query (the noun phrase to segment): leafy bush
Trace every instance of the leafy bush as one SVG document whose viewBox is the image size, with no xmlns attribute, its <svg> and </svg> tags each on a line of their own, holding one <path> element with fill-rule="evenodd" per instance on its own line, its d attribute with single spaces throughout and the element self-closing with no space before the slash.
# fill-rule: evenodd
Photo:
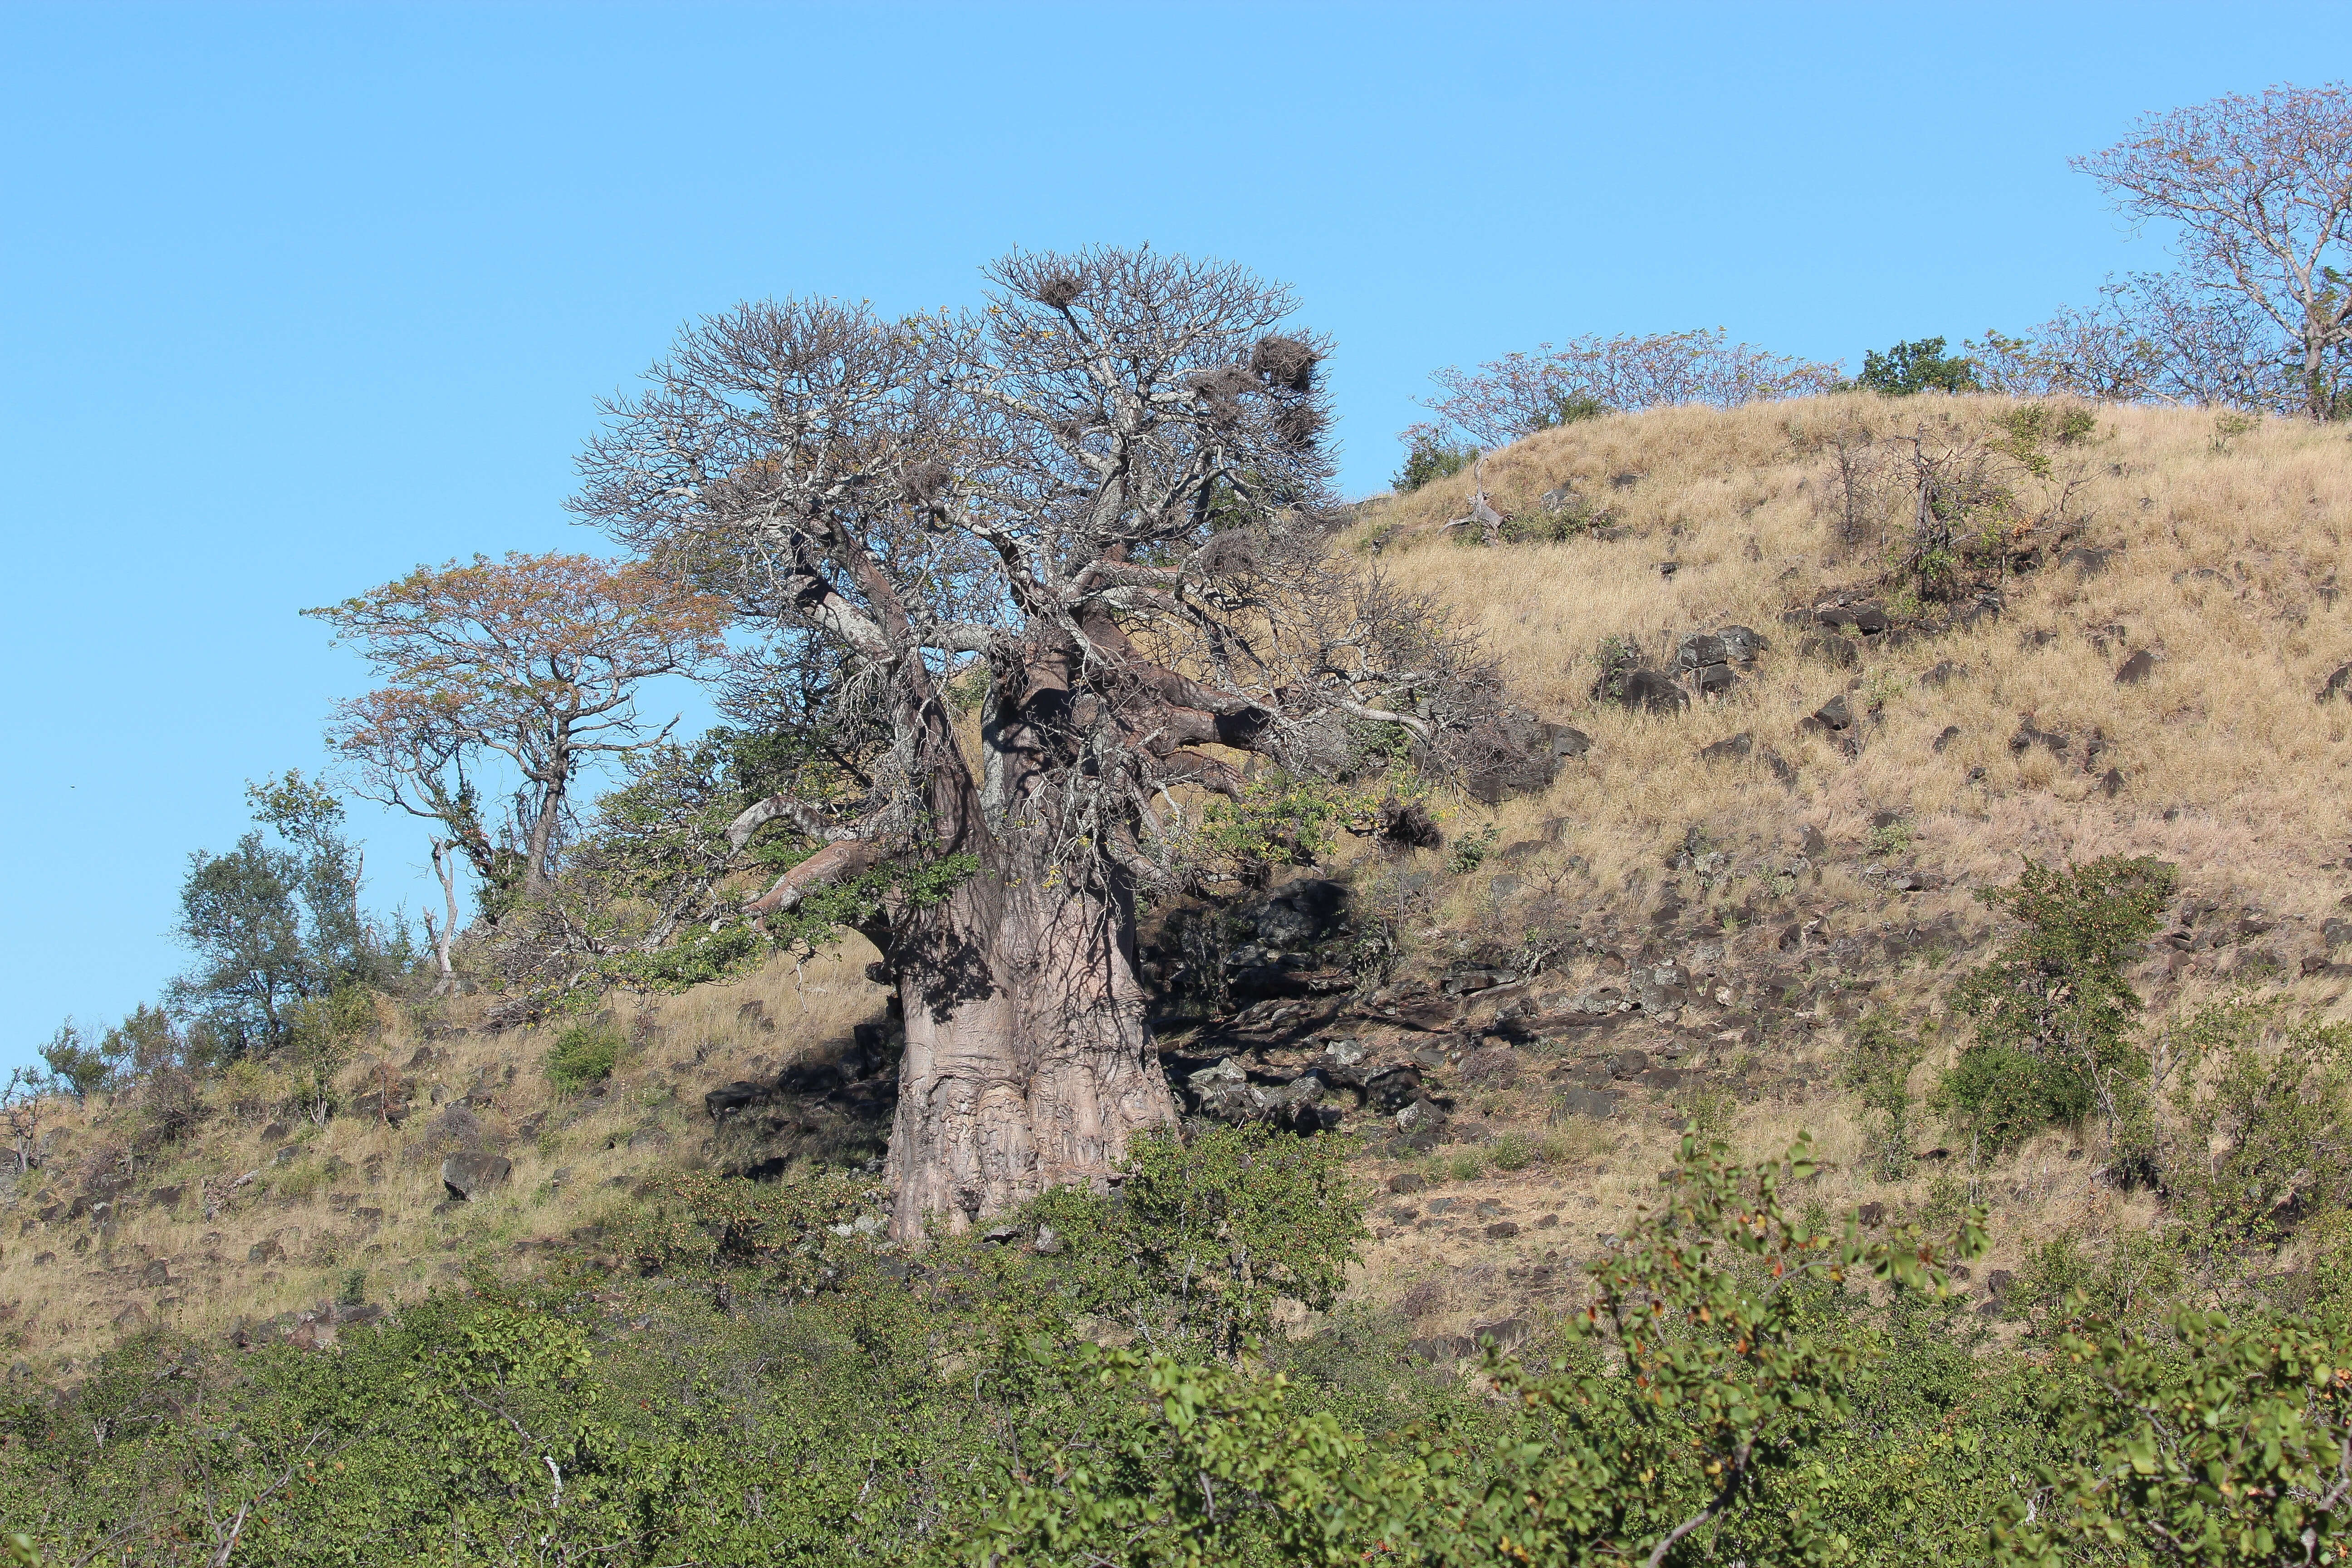
<svg viewBox="0 0 2352 1568">
<path fill-rule="evenodd" d="M 1402 466 L 1392 479 L 1392 488 L 1400 495 L 1412 493 L 1432 482 L 1452 477 L 1471 465 L 1480 454 L 1475 447 L 1447 445 L 1435 437 L 1426 437 L 1416 439 L 1408 451 Z"/>
<path fill-rule="evenodd" d="M 2182 1124 L 2161 1158 L 2163 1184 L 2193 1233 L 2223 1246 L 2246 1241 L 2277 1244 L 2309 1213 L 2342 1207 L 2352 1196 L 2352 1147 L 2345 1131 L 2352 1112 L 2352 1026 L 2303 1022 L 2283 1029 L 2273 1028 L 2273 1009 L 2233 1000 L 2204 1008 L 2168 1038 L 2179 1057 L 2174 1106 Z"/>
<path fill-rule="evenodd" d="M 1142 1139 L 1131 1145 L 1115 1200 L 1065 1188 L 1038 1198 L 1029 1214 L 1060 1238 L 1083 1306 L 1151 1329 L 1156 1342 L 1193 1342 L 1217 1357 L 1231 1358 L 1268 1328 L 1276 1299 L 1290 1297 L 1317 1310 L 1329 1310 L 1365 1236 L 1364 1202 L 1347 1177 L 1345 1142 L 1337 1137 L 1300 1138 L 1255 1127 L 1197 1124 L 1186 1132 Z"/>
<path fill-rule="evenodd" d="M 624 1254 L 643 1272 L 702 1278 L 738 1268 L 763 1270 L 779 1290 L 804 1295 L 840 1285 L 850 1278 L 881 1230 L 876 1220 L 887 1194 L 868 1182 L 835 1173 L 791 1183 L 763 1183 L 703 1172 L 687 1172 L 672 1176 L 650 1197 L 647 1208 L 624 1227 Z"/>
<path fill-rule="evenodd" d="M 2077 1121 L 2096 1110 L 2115 1134 L 2144 1101 L 2148 1063 L 2130 1040 L 2131 1019 L 2142 1005 L 2123 973 L 2159 921 L 2176 884 L 2175 868 L 2149 858 L 2109 858 L 2061 868 L 2028 860 L 2015 884 L 1979 891 L 1979 898 L 2021 923 L 1986 966 L 1963 979 L 1952 994 L 1956 1009 L 1977 1021 L 1977 1040 L 1939 1086 L 1939 1101 L 1989 1152 L 2006 1148 L 2051 1121 Z"/>
<path fill-rule="evenodd" d="M 1898 342 L 1884 352 L 1867 351 L 1863 370 L 1853 384 L 1893 397 L 1932 391 L 1955 394 L 1979 391 L 1979 382 L 1975 362 L 1964 356 L 1945 354 L 1946 339 L 1939 337 Z"/>
<path fill-rule="evenodd" d="M 620 1061 L 626 1041 L 611 1024 L 583 1023 L 566 1027 L 548 1049 L 544 1065 L 549 1079 L 559 1093 L 572 1094 L 609 1079 Z"/>
<path fill-rule="evenodd" d="M 1925 1053 L 1921 1045 L 1900 1029 L 1896 1020 L 1883 1011 L 1874 1010 L 1859 1018 L 1848 1036 L 1842 1079 L 1845 1086 L 1857 1093 L 1866 1110 L 1880 1113 L 1886 1121 L 1873 1133 L 1869 1155 L 1874 1173 L 1882 1181 L 1899 1181 L 1909 1177 L 1913 1164 L 1909 1120 L 1913 1103 L 1907 1079 Z"/>
</svg>

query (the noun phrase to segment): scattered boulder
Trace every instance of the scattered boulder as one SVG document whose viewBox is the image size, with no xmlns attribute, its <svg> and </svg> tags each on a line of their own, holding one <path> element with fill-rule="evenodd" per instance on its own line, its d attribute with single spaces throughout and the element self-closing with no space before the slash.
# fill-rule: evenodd
<svg viewBox="0 0 2352 1568">
<path fill-rule="evenodd" d="M 1940 754 L 1955 741 L 1961 737 L 1962 731 L 1958 725 L 1948 725 L 1937 736 L 1932 743 L 1932 751 Z"/>
<path fill-rule="evenodd" d="M 1832 698 L 1799 724 L 1800 731 L 1825 731 L 1841 735 L 1853 727 L 1854 717 L 1844 695 L 1839 694 Z"/>
<path fill-rule="evenodd" d="M 2347 663 L 2336 670 L 2330 675 L 2316 696 L 2316 700 L 2323 703 L 2339 697 L 2352 698 L 2352 663 Z"/>
<path fill-rule="evenodd" d="M 1401 1195 L 1408 1195 L 1424 1191 L 1426 1184 L 1419 1174 L 1410 1172 L 1404 1172 L 1392 1176 L 1388 1183 L 1388 1189 L 1391 1193 Z"/>
<path fill-rule="evenodd" d="M 1443 843 L 1443 835 L 1434 817 L 1421 802 L 1401 802 L 1392 795 L 1383 802 L 1377 814 L 1376 829 L 1383 842 L 1401 847 L 1437 847 Z"/>
<path fill-rule="evenodd" d="M 512 1162 L 502 1156 L 478 1150 L 451 1154 L 441 1163 L 441 1180 L 454 1200 L 471 1202 L 504 1184 L 512 1173 Z"/>
<path fill-rule="evenodd" d="M 1965 679 L 1969 674 L 1968 667 L 1945 659 L 1937 663 L 1919 677 L 1919 683 L 1926 688 L 1940 688 L 1954 680 Z"/>
<path fill-rule="evenodd" d="M 2117 670 L 2115 678 L 2116 684 L 2132 685 L 2145 682 L 2152 672 L 2155 661 L 2152 654 L 2144 648 L 2129 655 Z"/>
<path fill-rule="evenodd" d="M 1861 1205 L 1857 1211 L 1857 1219 L 1862 1226 L 1871 1228 L 1877 1228 L 1885 1223 L 1886 1215 L 1885 1205 L 1878 1201 Z"/>
<path fill-rule="evenodd" d="M 1688 706 L 1689 696 L 1667 676 L 1659 671 L 1637 668 L 1625 671 L 1615 685 L 1614 699 L 1626 707 L 1654 713 L 1677 711 Z"/>
<path fill-rule="evenodd" d="M 1750 754 L 1753 744 L 1753 732 L 1744 731 L 1701 748 L 1698 752 L 1699 760 L 1708 763 L 1721 763 L 1743 760 Z"/>
<path fill-rule="evenodd" d="M 1838 668 L 1853 668 L 1860 664 L 1860 649 L 1854 643 L 1844 637 L 1833 635 L 1816 635 L 1806 637 L 1799 642 L 1798 650 L 1801 657 L 1817 658 Z"/>
</svg>

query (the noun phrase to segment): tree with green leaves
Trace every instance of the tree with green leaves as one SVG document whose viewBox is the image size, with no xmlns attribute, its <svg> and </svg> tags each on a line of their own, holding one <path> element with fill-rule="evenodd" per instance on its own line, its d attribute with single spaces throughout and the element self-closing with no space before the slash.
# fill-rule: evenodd
<svg viewBox="0 0 2352 1568">
<path fill-rule="evenodd" d="M 1955 1010 L 1975 1021 L 1977 1037 L 1939 1086 L 1939 1101 L 1988 1149 L 2006 1148 L 2053 1121 L 2077 1121 L 2096 1110 L 2112 1133 L 2132 1115 L 2145 1091 L 2147 1060 L 2131 1040 L 2132 1021 L 2143 1005 L 2126 974 L 2168 906 L 2178 879 L 2174 867 L 2149 858 L 2106 857 L 2085 864 L 2057 867 L 2027 860 L 2015 884 L 1979 891 L 1978 897 L 2016 922 L 1988 964 L 1963 979 L 1952 994 Z"/>
<path fill-rule="evenodd" d="M 1974 362 L 1963 355 L 1946 354 L 1946 340 L 1941 336 L 1896 343 L 1885 351 L 1867 351 L 1863 369 L 1853 385 L 1891 396 L 1909 395 L 1926 392 L 1958 394 L 1979 390 L 1979 376 Z"/>
</svg>

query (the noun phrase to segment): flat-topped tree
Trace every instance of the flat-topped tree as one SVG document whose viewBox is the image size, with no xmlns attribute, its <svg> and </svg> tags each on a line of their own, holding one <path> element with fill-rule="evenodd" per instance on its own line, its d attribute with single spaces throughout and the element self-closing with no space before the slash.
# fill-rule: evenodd
<svg viewBox="0 0 2352 1568">
<path fill-rule="evenodd" d="M 908 1037 L 890 1155 L 897 1235 L 915 1236 L 933 1215 L 957 1229 L 1051 1185 L 1103 1179 L 1137 1132 L 1171 1121 L 1176 1109 L 1149 1042 L 1135 952 L 1136 896 L 1174 876 L 1192 786 L 1234 795 L 1246 753 L 1299 772 L 1343 765 L 1354 727 L 1391 726 L 1440 751 L 1476 699 L 1461 689 L 1462 648 L 1414 605 L 1328 563 L 1315 511 L 1328 497 L 1322 340 L 1289 327 L 1290 296 L 1240 268 L 1135 249 L 1013 255 L 990 267 L 985 310 L 890 323 L 837 300 L 751 303 L 693 325 L 586 450 L 578 510 L 660 563 L 732 594 L 743 616 L 771 627 L 770 660 L 824 699 L 796 710 L 833 749 L 865 736 L 830 798 L 772 795 L 743 814 L 735 835 L 796 834 L 810 852 L 748 907 L 754 917 L 836 905 L 882 952 L 900 994 Z M 955 716 L 979 700 L 978 757 L 966 756 Z"/>
</svg>

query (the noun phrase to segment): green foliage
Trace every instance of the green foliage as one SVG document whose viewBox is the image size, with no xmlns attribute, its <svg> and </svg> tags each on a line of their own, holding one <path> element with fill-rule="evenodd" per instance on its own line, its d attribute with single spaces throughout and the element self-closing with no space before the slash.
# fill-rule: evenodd
<svg viewBox="0 0 2352 1568">
<path fill-rule="evenodd" d="M 1836 1529 L 1835 1489 L 1822 1461 L 1867 1387 L 1876 1342 L 1827 1306 L 1848 1279 L 1879 1279 L 1901 1296 L 1942 1290 L 1932 1251 L 1910 1237 L 1886 1245 L 1829 1238 L 1789 1215 L 1781 1194 L 1814 1171 L 1801 1142 L 1783 1163 L 1748 1169 L 1728 1163 L 1722 1148 L 1686 1138 L 1655 1208 L 1594 1268 L 1593 1296 L 1559 1370 L 1542 1375 L 1507 1363 L 1493 1365 L 1498 1399 L 1479 1413 L 1372 1433 L 1300 1409 L 1286 1377 L 1184 1365 L 1168 1355 L 1081 1352 L 1076 1370 L 1118 1396 L 1077 1415 L 1025 1423 L 1021 1450 L 1055 1458 L 1023 1476 L 985 1523 L 982 1550 L 1010 1563 L 1125 1564 L 1282 1562 L 1334 1565 L 1376 1558 L 1432 1564 L 1659 1563 L 1675 1547 L 1729 1563 L 1851 1562 L 1856 1543 Z M 1958 1238 L 1964 1256 L 1983 1244 L 1972 1220 Z"/>
<path fill-rule="evenodd" d="M 1391 483 L 1396 494 L 1409 494 L 1436 480 L 1452 477 L 1471 465 L 1478 456 L 1476 447 L 1450 446 L 1433 437 L 1416 438 Z"/>
<path fill-rule="evenodd" d="M 1530 431 L 1554 428 L 1600 417 L 1609 411 L 1607 405 L 1589 391 L 1552 388 L 1548 391 L 1543 404 L 1531 414 L 1528 422 Z"/>
<path fill-rule="evenodd" d="M 617 1067 L 626 1045 L 619 1030 L 609 1023 L 581 1023 L 564 1028 L 545 1053 L 544 1068 L 550 1081 L 560 1094 L 573 1094 L 609 1078 Z"/>
<path fill-rule="evenodd" d="M 87 1040 L 79 1026 L 68 1018 L 38 1051 L 53 1080 L 74 1095 L 79 1101 L 105 1088 L 111 1080 L 115 1066 L 99 1047 Z"/>
<path fill-rule="evenodd" d="M 1907 1179 L 1913 1167 L 1910 1120 L 1914 1103 L 1907 1079 L 1925 1053 L 1921 1044 L 1902 1031 L 1896 1019 L 1880 1009 L 1859 1017 L 1848 1036 L 1841 1081 L 1858 1094 L 1865 1109 L 1885 1117 L 1885 1124 L 1874 1130 L 1870 1149 L 1873 1173 L 1883 1182 Z"/>
<path fill-rule="evenodd" d="M 2163 1183 L 2190 1232 L 2222 1246 L 2246 1242 L 2278 1244 L 2304 1217 L 2352 1201 L 2352 1152 L 2346 1149 L 2344 1130 L 2352 1116 L 2352 1026 L 2306 1022 L 2274 1029 L 2272 1008 L 2231 1000 L 2203 1008 L 2168 1038 L 2179 1055 L 2174 1105 L 2182 1125 L 2160 1158 Z"/>
<path fill-rule="evenodd" d="M 1977 1039 L 1938 1088 L 1939 1103 L 1989 1151 L 2006 1148 L 2051 1121 L 2074 1121 L 2097 1110 L 2113 1130 L 2126 1124 L 2144 1094 L 2148 1067 L 2130 1038 L 2132 1018 L 2142 1005 L 2123 973 L 2158 925 L 2172 894 L 2177 876 L 2172 866 L 2147 858 L 2111 858 L 2058 868 L 2028 860 L 2017 883 L 1978 895 L 2020 924 L 1986 966 L 1963 979 L 1952 994 L 1956 1009 L 1977 1021 Z"/>
<path fill-rule="evenodd" d="M 2033 402 L 1998 413 L 1994 417 L 2006 435 L 1998 446 L 2037 478 L 2046 478 L 2053 468 L 2048 447 L 2078 446 L 2090 440 L 2097 431 L 2097 417 L 2089 408 Z"/>
<path fill-rule="evenodd" d="M 2063 1409 L 2063 1461 L 2046 1467 L 2031 1510 L 2012 1503 L 1996 1530 L 1995 1563 L 2041 1567 L 2087 1561 L 2212 1565 L 2312 1563 L 2339 1561 L 2352 1534 L 2352 1486 L 2345 1480 L 2344 1456 L 2352 1452 L 2352 1375 L 2342 1343 L 2279 1321 L 2234 1321 L 2225 1315 L 2182 1310 L 2171 1316 L 2169 1333 L 2144 1334 L 2095 1321 L 2060 1342 L 2068 1363 L 2083 1368 L 2078 1395 Z"/>
<path fill-rule="evenodd" d="M 1894 397 L 1927 392 L 1964 393 L 1979 390 L 1976 363 L 1965 356 L 1945 354 L 1946 340 L 1940 337 L 1897 342 L 1885 351 L 1867 351 L 1863 370 L 1852 384 Z"/>
<path fill-rule="evenodd" d="M 870 1183 L 839 1173 L 817 1174 L 792 1184 L 761 1183 L 704 1172 L 687 1172 L 669 1177 L 624 1237 L 624 1252 L 644 1272 L 702 1279 L 739 1268 L 758 1270 L 777 1291 L 807 1295 L 850 1280 L 879 1230 L 878 1211 L 887 1195 Z"/>
<path fill-rule="evenodd" d="M 1353 1190 L 1345 1167 L 1346 1144 L 1338 1138 L 1301 1138 L 1265 1129 L 1201 1122 L 1183 1133 L 1140 1139 L 1131 1145 L 1115 1199 L 1065 1188 L 1040 1198 L 1031 1212 L 1066 1245 L 1081 1306 L 1132 1322 L 1160 1343 L 1195 1345 L 1227 1359 L 1268 1329 L 1276 1300 L 1288 1297 L 1317 1311 L 1329 1310 L 1365 1236 L 1362 1197 Z"/>
<path fill-rule="evenodd" d="M 404 929 L 371 919 L 360 909 L 361 850 L 341 836 L 342 808 L 332 795 L 291 770 L 280 778 L 247 787 L 257 825 L 226 855 L 194 854 L 181 893 L 181 914 L 173 934 L 198 957 L 196 967 L 172 984 L 172 1010 L 201 1019 L 209 1053 L 221 1058 L 275 1050 L 288 1044 L 302 1003 L 330 996 L 340 987 L 385 983 L 404 972 L 412 959 Z"/>
<path fill-rule="evenodd" d="M 1499 825 L 1489 822 L 1477 833 L 1457 838 L 1447 858 L 1447 870 L 1455 875 L 1465 875 L 1475 870 L 1492 853 L 1499 838 Z"/>
</svg>

